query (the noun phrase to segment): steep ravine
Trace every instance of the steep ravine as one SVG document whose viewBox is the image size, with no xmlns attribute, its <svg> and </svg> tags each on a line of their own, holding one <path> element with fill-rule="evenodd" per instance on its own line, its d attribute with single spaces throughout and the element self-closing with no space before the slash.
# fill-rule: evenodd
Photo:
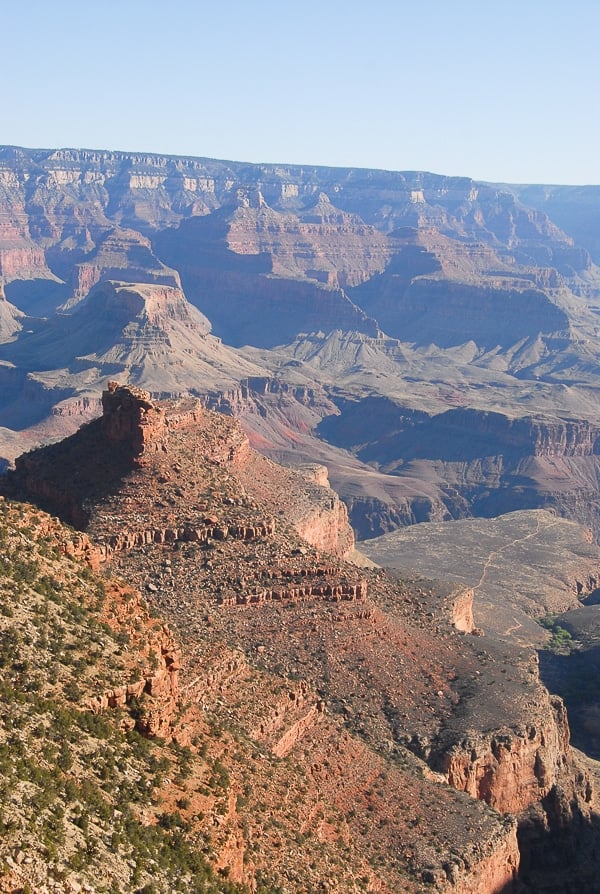
<svg viewBox="0 0 600 894">
<path fill-rule="evenodd" d="M 431 484 L 444 508 L 440 514 L 439 503 L 424 501 L 418 494 L 400 514 L 401 524 L 474 516 L 492 517 L 518 509 L 554 508 L 562 515 L 588 525 L 600 537 L 600 426 L 585 420 L 540 416 L 511 417 L 507 414 L 460 407 L 431 417 L 409 413 L 399 404 L 395 417 L 388 412 L 388 429 L 384 432 L 380 427 L 373 439 L 367 414 L 360 416 L 361 403 L 342 406 L 341 415 L 326 417 L 317 431 L 336 445 L 353 451 L 359 459 L 373 465 L 381 472 L 396 476 L 408 484 L 416 479 Z M 361 540 L 391 529 L 384 509 L 378 520 L 376 506 L 358 502 L 349 506 L 351 519 Z"/>
<path fill-rule="evenodd" d="M 221 394 L 202 397 L 204 404 L 238 418 L 254 446 L 269 457 L 294 465 L 316 460 L 328 466 L 330 481 L 347 506 L 350 523 L 361 541 L 407 525 L 474 516 L 490 517 L 520 509 L 548 508 L 588 526 L 600 539 L 600 426 L 585 420 L 540 416 L 511 417 L 503 413 L 460 407 L 433 416 L 404 406 L 388 398 L 370 396 L 360 400 L 343 400 L 323 386 L 287 382 L 279 377 L 249 379 Z"/>
</svg>

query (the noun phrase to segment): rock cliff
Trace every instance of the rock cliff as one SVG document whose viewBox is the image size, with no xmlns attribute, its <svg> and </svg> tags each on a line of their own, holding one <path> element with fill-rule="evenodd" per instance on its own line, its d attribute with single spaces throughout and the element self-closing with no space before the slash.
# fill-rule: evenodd
<svg viewBox="0 0 600 894">
<path fill-rule="evenodd" d="M 72 275 L 74 280 L 71 300 L 66 303 L 66 307 L 71 307 L 86 296 L 95 285 L 102 280 L 111 280 L 135 283 L 150 283 L 177 288 L 181 287 L 180 279 L 176 271 L 170 270 L 153 255 L 150 241 L 134 230 L 124 230 L 116 228 L 100 239 L 96 249 L 76 266 Z"/>
<path fill-rule="evenodd" d="M 301 892 L 307 865 L 340 865 L 340 841 L 352 856 L 339 890 L 355 890 L 361 877 L 372 890 L 416 890 L 425 884 L 456 891 L 510 883 L 517 865 L 515 822 L 498 820 L 498 811 L 517 812 L 522 880 L 531 886 L 557 842 L 573 850 L 596 837 L 587 779 L 572 757 L 561 705 L 549 700 L 528 657 L 510 650 L 535 641 L 532 608 L 567 607 L 598 575 L 587 552 L 573 574 L 559 575 L 552 593 L 519 592 L 518 608 L 488 597 L 488 624 L 477 615 L 499 551 L 490 548 L 480 574 L 460 587 L 402 582 L 340 562 L 353 545 L 347 512 L 319 467 L 324 465 L 364 537 L 403 524 L 545 507 L 585 522 L 594 537 L 600 531 L 597 306 L 600 284 L 593 231 L 584 236 L 570 209 L 575 194 L 486 184 L 428 174 L 262 165 L 152 155 L 70 150 L 0 149 L 0 436 L 4 463 L 26 448 L 70 433 L 96 413 L 104 389 L 104 415 L 67 441 L 23 456 L 2 489 L 34 499 L 83 530 L 79 539 L 62 538 L 62 554 L 131 579 L 188 643 L 181 674 L 196 702 L 177 730 L 177 694 L 158 645 L 155 671 L 102 689 L 95 697 L 134 708 L 139 730 L 186 743 L 207 736 L 207 715 L 234 726 L 223 752 L 231 761 L 233 783 L 227 791 L 219 767 L 212 773 L 224 792 L 217 811 L 206 793 L 179 788 L 187 822 L 206 812 L 217 867 L 252 885 L 267 865 L 276 866 L 277 883 Z M 244 735 L 252 738 L 248 761 L 269 761 L 280 803 L 287 791 L 299 813 L 280 815 L 303 836 L 304 861 L 293 841 L 241 806 L 250 780 L 232 758 Z M 285 777 L 282 757 L 304 769 L 307 789 Z M 312 468 L 285 471 L 250 447 L 276 458 Z M 209 406 L 240 416 L 247 434 L 233 421 L 208 413 Z M 163 719 L 152 716 L 146 700 L 165 698 Z M 453 821 L 445 831 L 436 812 L 440 802 Z M 532 531 L 510 542 L 532 543 Z M 202 695 L 194 679 L 209 681 Z"/>
<path fill-rule="evenodd" d="M 426 417 L 401 404 L 396 405 L 394 414 L 388 410 L 379 414 L 377 427 L 371 426 L 365 414 L 361 414 L 361 402 L 341 406 L 341 413 L 319 423 L 318 430 L 335 445 L 352 449 L 360 459 L 404 482 L 403 501 L 382 500 L 380 504 L 348 494 L 351 520 L 362 538 L 390 530 L 389 520 L 397 516 L 400 524 L 475 516 L 491 517 L 518 509 L 548 508 L 590 527 L 597 538 L 599 532 L 597 483 L 598 465 L 598 425 L 595 421 L 564 417 L 515 415 L 478 408 L 457 407 Z M 430 491 L 424 500 L 423 488 L 428 483 Z M 369 412 L 373 401 L 366 401 L 364 408 Z M 416 480 L 424 483 L 420 489 L 413 486 Z"/>
<path fill-rule="evenodd" d="M 116 486 L 123 475 L 137 471 L 143 480 L 148 466 L 156 466 L 158 491 L 154 506 L 147 504 L 132 516 L 126 529 L 106 539 L 105 551 L 117 551 L 152 542 L 205 542 L 215 539 L 256 539 L 272 534 L 275 526 L 272 516 L 275 512 L 317 548 L 342 556 L 353 550 L 354 539 L 344 506 L 328 484 L 326 470 L 313 467 L 302 471 L 284 470 L 252 451 L 238 422 L 205 410 L 198 399 L 188 399 L 159 404 L 151 401 L 149 393 L 132 386 L 121 386 L 112 380 L 102 397 L 103 417 L 85 428 L 83 436 L 75 436 L 56 447 L 57 462 L 50 460 L 46 449 L 19 457 L 15 474 L 9 476 L 9 488 L 15 493 L 35 495 L 43 504 L 79 527 L 89 525 L 88 502 Z M 205 494 L 206 480 L 196 481 L 192 443 L 195 439 L 202 458 L 227 475 L 229 469 L 240 478 L 240 495 L 220 517 L 207 515 L 200 497 L 194 513 L 187 505 L 180 516 L 169 509 L 173 470 L 180 473 L 183 463 L 190 471 L 189 487 Z M 248 494 L 260 499 L 272 515 L 257 521 L 244 514 L 243 507 L 250 504 Z M 69 480 L 64 480 L 64 462 L 77 462 L 78 472 Z M 98 469 L 103 469 L 106 477 L 99 476 Z M 187 442 L 183 454 L 181 441 Z"/>
<path fill-rule="evenodd" d="M 532 655 L 474 627 L 472 588 L 390 578 L 381 571 L 357 568 L 340 561 L 350 541 L 321 466 L 292 472 L 254 453 L 236 420 L 206 411 L 198 400 L 184 399 L 157 404 L 141 390 L 112 383 L 104 395 L 104 417 L 63 442 L 25 455 L 3 482 L 4 491 L 34 498 L 86 529 L 78 538 L 65 538 L 63 551 L 109 573 L 117 573 L 143 592 L 182 645 L 158 624 L 144 635 L 146 666 L 137 679 L 97 691 L 88 705 L 103 715 L 127 707 L 141 732 L 182 743 L 195 754 L 193 741 L 206 740 L 206 722 L 219 725 L 219 737 L 205 746 L 215 750 L 214 778 L 224 786 L 226 768 L 232 793 L 217 803 L 178 780 L 183 808 L 196 833 L 208 834 L 204 814 L 218 817 L 209 838 L 216 862 L 234 881 L 249 883 L 268 867 L 273 878 L 297 892 L 306 890 L 307 857 L 311 885 L 318 885 L 322 869 L 344 847 L 344 867 L 332 890 L 352 890 L 361 874 L 372 890 L 417 892 L 426 884 L 448 894 L 477 891 L 492 894 L 515 885 L 521 858 L 533 873 L 543 865 L 547 834 L 559 834 L 549 801 L 563 818 L 563 839 L 575 829 L 564 820 L 568 802 L 575 821 L 593 838 L 592 786 L 570 751 L 565 710 L 541 685 Z M 304 509 L 316 499 L 328 501 L 331 525 L 319 507 L 310 523 L 311 543 L 299 537 Z M 128 597 L 113 618 L 145 619 L 135 598 Z"/>
</svg>

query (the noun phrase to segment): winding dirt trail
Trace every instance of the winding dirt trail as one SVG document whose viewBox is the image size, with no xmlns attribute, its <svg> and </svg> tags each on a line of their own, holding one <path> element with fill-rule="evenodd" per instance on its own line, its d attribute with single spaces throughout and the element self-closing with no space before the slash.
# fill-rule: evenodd
<svg viewBox="0 0 600 894">
<path fill-rule="evenodd" d="M 489 569 L 493 563 L 495 558 L 502 553 L 518 544 L 523 543 L 539 535 L 541 530 L 551 528 L 559 523 L 558 519 L 543 525 L 541 520 L 538 516 L 535 530 L 522 537 L 517 538 L 492 551 L 485 560 L 480 578 L 477 584 L 473 586 L 474 593 L 483 585 Z"/>
<path fill-rule="evenodd" d="M 536 520 L 536 529 L 523 536 L 512 540 L 496 550 L 492 551 L 485 560 L 480 578 L 478 582 L 473 588 L 474 596 L 478 589 L 482 587 L 484 583 L 489 570 L 498 556 L 502 553 L 514 547 L 515 545 L 523 543 L 534 538 L 539 535 L 542 530 L 546 530 L 558 524 L 559 520 L 557 519 L 544 524 L 539 516 Z M 502 632 L 507 636 L 523 628 L 522 622 L 515 616 L 513 616 L 514 624 Z"/>
</svg>

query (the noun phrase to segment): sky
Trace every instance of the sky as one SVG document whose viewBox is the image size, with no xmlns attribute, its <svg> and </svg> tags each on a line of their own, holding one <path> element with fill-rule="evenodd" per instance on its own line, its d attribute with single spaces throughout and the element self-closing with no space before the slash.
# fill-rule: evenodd
<svg viewBox="0 0 600 894">
<path fill-rule="evenodd" d="M 598 113 L 600 5 L 596 0 L 376 0 L 307 0 L 303 3 L 268 0 L 105 0 L 101 3 L 67 0 L 0 0 L 0 53 L 1 65 L 0 144 L 45 148 L 72 147 L 154 152 L 256 162 L 425 171 L 497 182 L 527 183 L 600 184 L 600 117 Z"/>
</svg>

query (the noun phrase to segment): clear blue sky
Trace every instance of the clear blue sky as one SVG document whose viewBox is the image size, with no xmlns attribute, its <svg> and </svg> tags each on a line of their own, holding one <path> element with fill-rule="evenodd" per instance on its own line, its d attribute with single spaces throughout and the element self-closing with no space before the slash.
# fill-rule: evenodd
<svg viewBox="0 0 600 894">
<path fill-rule="evenodd" d="M 257 162 L 280 162 L 430 171 L 496 181 L 600 184 L 600 4 L 595 0 L 363 0 L 308 0 L 302 3 L 268 0 L 160 0 L 0 0 L 1 79 L 0 143 L 39 147 L 89 147 L 183 154 Z"/>
</svg>

